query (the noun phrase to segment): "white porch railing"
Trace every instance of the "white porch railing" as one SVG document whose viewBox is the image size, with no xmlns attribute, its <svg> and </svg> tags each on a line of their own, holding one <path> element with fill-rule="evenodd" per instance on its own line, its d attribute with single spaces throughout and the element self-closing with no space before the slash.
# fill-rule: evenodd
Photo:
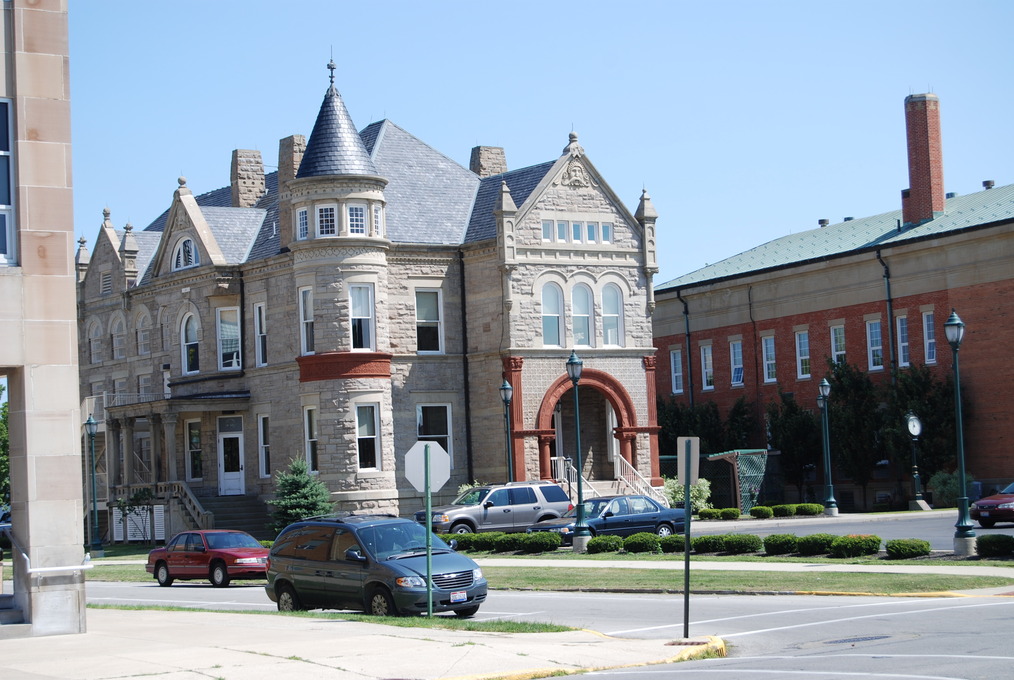
<svg viewBox="0 0 1014 680">
<path fill-rule="evenodd" d="M 552 457 L 551 462 L 554 478 L 558 482 L 566 485 L 566 491 L 572 500 L 576 500 L 577 496 L 577 487 L 578 471 L 573 465 L 570 458 L 564 457 Z M 601 496 L 602 494 L 596 489 L 592 485 L 590 481 L 582 477 L 582 496 Z"/>
<path fill-rule="evenodd" d="M 614 456 L 616 478 L 633 493 L 647 496 L 657 501 L 665 507 L 669 507 L 669 501 L 665 494 L 657 487 L 653 487 L 648 480 L 641 475 L 635 468 L 620 455 Z"/>
</svg>

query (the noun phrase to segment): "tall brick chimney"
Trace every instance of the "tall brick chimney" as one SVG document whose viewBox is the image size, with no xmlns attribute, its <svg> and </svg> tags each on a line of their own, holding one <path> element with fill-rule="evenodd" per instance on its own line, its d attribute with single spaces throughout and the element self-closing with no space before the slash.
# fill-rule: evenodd
<svg viewBox="0 0 1014 680">
<path fill-rule="evenodd" d="M 231 203 L 233 207 L 254 207 L 266 190 L 266 184 L 262 159 L 259 151 L 238 149 L 233 151 L 231 167 Z"/>
<path fill-rule="evenodd" d="M 508 172 L 504 148 L 500 147 L 476 146 L 471 150 L 470 167 L 471 171 L 483 178 Z"/>
<path fill-rule="evenodd" d="M 902 192 L 903 223 L 916 224 L 932 219 L 944 212 L 945 202 L 939 108 L 939 101 L 935 93 L 909 95 L 905 100 L 905 107 L 910 187 Z"/>
</svg>

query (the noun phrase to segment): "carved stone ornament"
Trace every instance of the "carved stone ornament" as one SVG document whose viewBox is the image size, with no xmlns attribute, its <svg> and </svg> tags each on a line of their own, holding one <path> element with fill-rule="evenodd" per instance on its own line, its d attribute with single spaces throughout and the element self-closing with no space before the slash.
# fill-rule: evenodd
<svg viewBox="0 0 1014 680">
<path fill-rule="evenodd" d="M 587 173 L 581 164 L 577 162 L 571 162 L 565 170 L 561 178 L 561 183 L 570 186 L 587 187 L 591 185 L 591 181 L 588 177 Z"/>
</svg>

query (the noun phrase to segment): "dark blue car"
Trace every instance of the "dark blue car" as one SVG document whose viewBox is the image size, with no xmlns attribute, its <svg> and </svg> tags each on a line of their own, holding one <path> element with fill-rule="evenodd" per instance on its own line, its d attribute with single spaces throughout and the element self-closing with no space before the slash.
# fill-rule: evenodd
<svg viewBox="0 0 1014 680">
<path fill-rule="evenodd" d="M 663 537 L 684 531 L 684 510 L 667 508 L 649 497 L 640 495 L 595 497 L 584 501 L 585 517 L 591 535 L 610 535 L 627 536 L 641 532 L 653 532 Z M 539 522 L 529 527 L 528 532 L 551 531 L 561 535 L 563 545 L 572 545 L 576 514 L 576 508 L 567 512 L 563 517 Z"/>
</svg>

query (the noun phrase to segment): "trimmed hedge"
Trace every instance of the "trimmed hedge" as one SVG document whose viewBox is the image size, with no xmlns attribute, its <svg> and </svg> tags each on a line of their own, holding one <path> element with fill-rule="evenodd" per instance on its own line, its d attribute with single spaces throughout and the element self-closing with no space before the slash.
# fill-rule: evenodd
<svg viewBox="0 0 1014 680">
<path fill-rule="evenodd" d="M 931 551 L 931 547 L 929 542 L 921 539 L 908 538 L 910 539 L 898 539 L 888 540 L 885 544 L 886 553 L 888 559 L 909 559 L 929 555 Z"/>
<path fill-rule="evenodd" d="M 527 534 L 515 534 L 521 538 L 520 550 L 527 554 L 547 552 L 553 552 L 561 546 L 562 542 L 562 537 L 558 533 L 546 531 L 540 531 Z"/>
<path fill-rule="evenodd" d="M 493 552 L 516 552 L 521 549 L 522 541 L 526 534 L 516 533 L 501 533 L 493 542 Z"/>
<path fill-rule="evenodd" d="M 505 532 L 485 532 L 481 533 L 472 534 L 472 545 L 471 549 L 480 552 L 486 552 L 495 550 L 496 542 Z"/>
<path fill-rule="evenodd" d="M 765 506 L 755 506 L 750 509 L 750 515 L 757 519 L 770 519 L 773 515 L 773 511 L 771 507 Z"/>
<path fill-rule="evenodd" d="M 824 511 L 824 506 L 818 503 L 804 503 L 795 505 L 795 514 L 801 516 L 814 516 L 821 515 Z"/>
<path fill-rule="evenodd" d="M 457 540 L 457 550 L 466 552 L 474 550 L 474 540 L 477 534 L 449 534 L 441 535 L 441 537 L 448 545 L 453 540 Z"/>
<path fill-rule="evenodd" d="M 720 513 L 720 519 L 725 521 L 734 520 L 738 520 L 741 516 L 741 511 L 737 508 L 724 508 L 719 511 Z"/>
<path fill-rule="evenodd" d="M 623 538 L 615 535 L 603 535 L 601 536 L 596 536 L 590 539 L 587 545 L 587 553 L 592 554 L 611 552 L 619 552 L 623 547 Z"/>
<path fill-rule="evenodd" d="M 660 547 L 663 553 L 676 553 L 684 551 L 685 541 L 683 534 L 666 536 L 660 538 Z"/>
<path fill-rule="evenodd" d="M 800 555 L 805 556 L 822 555 L 830 553 L 832 543 L 837 537 L 831 534 L 823 533 L 819 533 L 798 538 L 797 543 L 797 550 Z"/>
<path fill-rule="evenodd" d="M 782 504 L 778 505 L 772 506 L 773 515 L 777 517 L 788 517 L 796 515 L 796 506 L 793 504 Z"/>
<path fill-rule="evenodd" d="M 794 534 L 773 534 L 764 538 L 763 541 L 765 552 L 769 555 L 779 555 L 788 554 L 796 552 L 798 540 Z"/>
<path fill-rule="evenodd" d="M 627 537 L 623 541 L 623 549 L 628 552 L 633 553 L 661 553 L 660 537 L 654 533 L 648 532 L 640 532 Z"/>
<path fill-rule="evenodd" d="M 734 534 L 726 534 L 723 542 L 725 551 L 731 554 L 740 554 L 760 551 L 763 543 L 762 539 L 758 536 L 750 534 Z"/>
<path fill-rule="evenodd" d="M 704 520 L 720 519 L 720 510 L 712 508 L 706 508 L 700 510 L 698 514 L 699 519 Z"/>
<path fill-rule="evenodd" d="M 709 553 L 720 552 L 724 550 L 724 537 L 720 535 L 704 535 L 691 538 L 691 547 L 694 553 Z"/>
<path fill-rule="evenodd" d="M 849 534 L 851 535 L 839 536 L 832 542 L 830 551 L 831 557 L 844 558 L 848 558 L 875 554 L 879 551 L 882 541 L 880 537 L 875 535 Z"/>
<path fill-rule="evenodd" d="M 1010 555 L 1014 550 L 1014 536 L 1003 534 L 987 534 L 976 537 L 976 551 L 980 557 L 1000 557 Z"/>
</svg>

